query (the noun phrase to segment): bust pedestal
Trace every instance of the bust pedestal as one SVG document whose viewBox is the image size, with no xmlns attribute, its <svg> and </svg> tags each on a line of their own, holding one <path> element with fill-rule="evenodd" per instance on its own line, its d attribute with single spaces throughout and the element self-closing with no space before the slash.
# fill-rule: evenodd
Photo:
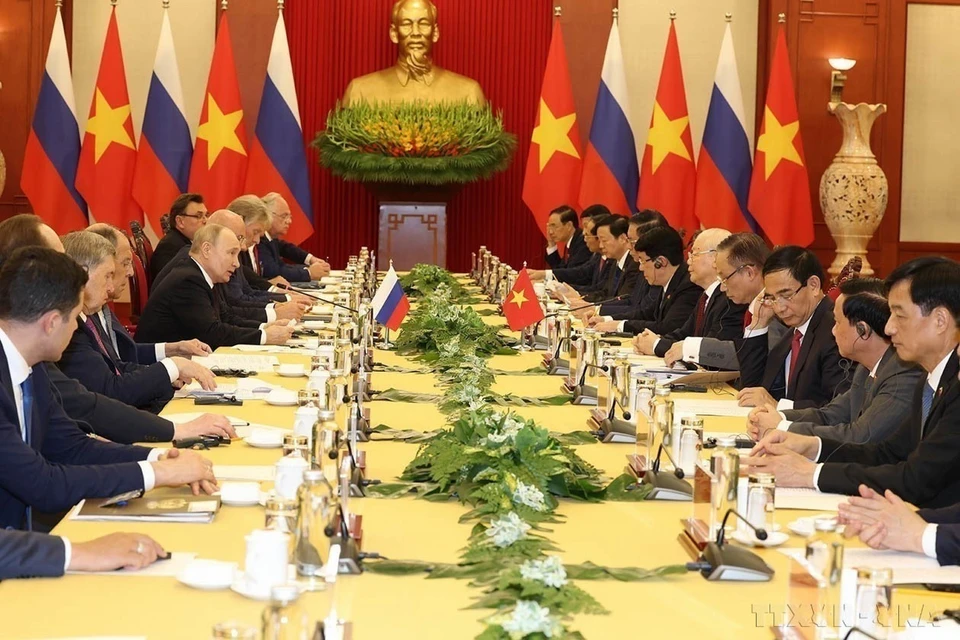
<svg viewBox="0 0 960 640">
<path fill-rule="evenodd" d="M 377 183 L 368 185 L 378 198 L 378 236 L 377 269 L 386 270 L 392 260 L 394 268 L 399 271 L 408 270 L 418 263 L 427 263 L 446 268 L 447 228 L 447 203 L 456 191 L 456 187 L 431 187 Z"/>
</svg>

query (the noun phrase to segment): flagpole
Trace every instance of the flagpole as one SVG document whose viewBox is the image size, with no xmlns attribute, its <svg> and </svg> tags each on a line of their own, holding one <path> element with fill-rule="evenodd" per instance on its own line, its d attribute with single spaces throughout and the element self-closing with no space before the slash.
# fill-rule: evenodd
<svg viewBox="0 0 960 640">
<path fill-rule="evenodd" d="M 382 334 L 381 332 L 382 341 L 378 348 L 385 350 L 391 350 L 396 346 L 390 342 L 390 331 L 389 327 L 385 325 L 382 325 Z M 391 258 L 388 265 L 388 271 L 393 269 L 393 263 Z M 281 3 L 285 0 L 278 0 Z"/>
</svg>

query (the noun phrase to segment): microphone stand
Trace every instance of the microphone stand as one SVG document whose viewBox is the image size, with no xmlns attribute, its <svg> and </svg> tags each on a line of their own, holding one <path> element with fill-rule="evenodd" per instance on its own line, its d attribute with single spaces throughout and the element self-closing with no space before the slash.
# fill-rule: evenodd
<svg viewBox="0 0 960 640">
<path fill-rule="evenodd" d="M 294 290 L 290 287 L 282 284 L 280 285 L 276 285 L 277 287 L 318 301 L 349 311 L 359 317 L 359 310 L 346 306 L 325 298 L 319 296 L 306 293 L 306 292 Z"/>
<path fill-rule="evenodd" d="M 562 346 L 559 342 L 551 357 L 545 356 L 545 363 L 548 375 L 555 375 L 566 376 L 570 374 L 570 365 L 569 360 L 559 358 L 559 354 Z M 604 300 L 597 303 L 592 303 L 569 309 L 568 312 L 573 312 L 599 305 L 617 301 L 630 297 L 626 295 L 622 295 Z M 549 318 L 556 317 L 559 313 L 552 313 L 544 316 L 540 322 Z M 535 333 L 539 328 L 539 321 L 534 329 Z"/>
<path fill-rule="evenodd" d="M 667 448 L 661 442 L 655 459 L 652 464 L 649 464 L 642 477 L 641 484 L 652 486 L 646 500 L 693 501 L 693 488 L 690 483 L 684 480 L 685 475 L 682 468 L 675 462 Z M 672 473 L 660 472 L 660 461 L 663 453 L 675 467 Z"/>
<path fill-rule="evenodd" d="M 768 534 L 765 529 L 756 527 L 732 507 L 726 512 L 717 535 L 716 541 L 708 543 L 698 561 L 686 564 L 689 571 L 699 571 L 704 578 L 710 581 L 770 581 L 775 572 L 764 560 L 750 550 L 725 544 L 725 525 L 731 514 L 749 526 L 759 540 L 767 540 Z"/>
</svg>

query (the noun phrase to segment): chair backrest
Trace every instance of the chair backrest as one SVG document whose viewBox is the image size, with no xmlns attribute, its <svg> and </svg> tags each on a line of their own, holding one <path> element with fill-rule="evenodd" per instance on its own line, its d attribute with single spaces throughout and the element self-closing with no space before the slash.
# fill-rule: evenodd
<svg viewBox="0 0 960 640">
<path fill-rule="evenodd" d="M 164 235 L 170 232 L 171 228 L 171 217 L 169 213 L 163 214 L 160 218 L 161 229 Z"/>
<path fill-rule="evenodd" d="M 153 249 L 152 244 L 146 235 L 141 224 L 136 221 L 131 221 L 130 226 L 132 233 L 132 248 L 134 253 L 140 260 L 141 266 L 145 269 L 150 263 L 153 253 Z M 149 277 L 149 272 L 147 272 L 146 278 L 147 290 L 150 284 Z"/>
<path fill-rule="evenodd" d="M 133 250 L 132 262 L 133 264 L 134 275 L 129 278 L 131 305 L 131 321 L 136 322 L 139 318 L 146 305 L 149 291 L 148 278 L 148 273 L 140 256 L 137 250 L 134 238 L 128 238 Z"/>
</svg>

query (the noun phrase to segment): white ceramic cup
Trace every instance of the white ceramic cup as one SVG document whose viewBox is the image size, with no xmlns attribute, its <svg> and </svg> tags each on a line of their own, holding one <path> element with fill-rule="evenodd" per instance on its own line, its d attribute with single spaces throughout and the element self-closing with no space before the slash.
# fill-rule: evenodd
<svg viewBox="0 0 960 640">
<path fill-rule="evenodd" d="M 305 372 L 304 366 L 301 364 L 280 364 L 278 368 L 278 372 L 280 375 L 291 376 L 302 376 Z"/>
<path fill-rule="evenodd" d="M 317 421 L 319 417 L 319 408 L 314 406 L 301 406 L 296 411 L 293 429 L 294 434 L 308 437 L 308 444 L 311 443 L 313 426 Z"/>
<path fill-rule="evenodd" d="M 303 347 L 311 349 L 316 349 L 319 345 L 319 338 L 315 336 L 306 336 L 302 338 L 303 342 Z"/>
<path fill-rule="evenodd" d="M 285 456 L 278 460 L 275 466 L 275 475 L 274 486 L 277 496 L 286 499 L 292 499 L 296 497 L 297 491 L 302 483 L 303 479 L 303 475 L 309 466 L 309 463 L 300 455 L 293 453 Z"/>
<path fill-rule="evenodd" d="M 250 440 L 260 444 L 275 444 L 279 446 L 282 442 L 283 432 L 279 429 L 264 427 L 253 427 L 250 432 Z"/>
<path fill-rule="evenodd" d="M 273 586 L 287 582 L 289 555 L 289 535 L 279 530 L 258 529 L 253 531 L 245 537 L 246 545 L 244 576 L 250 585 L 259 588 L 268 589 Z"/>
</svg>

